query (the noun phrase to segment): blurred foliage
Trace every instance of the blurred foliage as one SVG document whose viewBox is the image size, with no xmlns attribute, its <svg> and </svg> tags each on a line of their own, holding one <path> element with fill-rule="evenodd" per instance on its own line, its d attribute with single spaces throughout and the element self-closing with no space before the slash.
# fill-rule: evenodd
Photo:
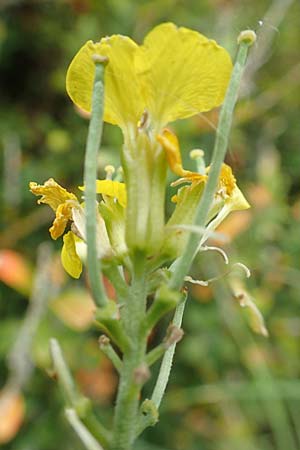
<svg viewBox="0 0 300 450">
<path fill-rule="evenodd" d="M 65 92 L 65 73 L 72 56 L 85 41 L 114 33 L 128 34 L 140 42 L 148 30 L 162 21 L 170 21 L 196 29 L 217 40 L 234 55 L 237 35 L 243 28 L 257 28 L 259 37 L 249 62 L 236 112 L 227 161 L 232 166 L 241 186 L 252 206 L 251 210 L 230 216 L 220 230 L 229 237 L 223 245 L 233 262 L 241 261 L 251 269 L 252 277 L 243 284 L 264 314 L 270 336 L 267 340 L 254 334 L 249 328 L 246 311 L 242 310 L 230 293 L 224 264 L 219 255 L 200 254 L 193 275 L 206 279 L 221 273 L 225 276 L 209 287 L 194 287 L 184 320 L 185 338 L 179 345 L 167 396 L 164 400 L 159 424 L 145 432 L 137 448 L 141 450 L 295 450 L 300 449 L 300 319 L 299 315 L 300 261 L 299 225 L 300 221 L 300 130 L 299 123 L 300 85 L 299 39 L 300 4 L 289 0 L 254 0 L 250 2 L 231 0 L 143 0 L 3 0 L 0 4 L 0 115 L 2 194 L 2 213 L 0 267 L 1 288 L 0 295 L 1 326 L 0 331 L 0 382 L 3 387 L 10 375 L 6 361 L 26 312 L 36 272 L 36 248 L 47 239 L 51 216 L 46 207 L 36 208 L 36 201 L 28 191 L 28 181 L 43 182 L 51 176 L 67 187 L 75 189 L 82 181 L 82 162 L 88 122 L 76 113 Z M 19 393 L 7 399 L 6 391 L 0 392 L 0 441 L 7 450 L 78 450 L 82 449 L 63 417 L 61 395 L 51 376 L 47 339 L 52 336 L 59 339 L 81 389 L 92 398 L 103 421 L 109 424 L 116 390 L 116 373 L 97 347 L 97 332 L 92 326 L 92 304 L 85 288 L 86 280 L 72 281 L 62 271 L 59 259 L 59 243 L 51 243 L 54 251 L 51 265 L 52 295 L 37 332 L 32 352 L 35 369 Z M 208 162 L 212 146 L 217 115 L 215 111 L 186 121 L 175 127 L 180 137 L 187 166 L 193 164 L 188 159 L 188 149 L 203 147 Z M 106 124 L 99 167 L 109 163 L 118 166 L 121 138 L 118 130 Z M 153 339 L 153 345 L 164 331 L 159 329 Z"/>
</svg>

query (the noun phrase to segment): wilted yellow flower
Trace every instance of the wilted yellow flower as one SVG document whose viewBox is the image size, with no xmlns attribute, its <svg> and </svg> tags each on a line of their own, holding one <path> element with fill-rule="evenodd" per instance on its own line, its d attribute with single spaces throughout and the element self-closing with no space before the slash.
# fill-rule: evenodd
<svg viewBox="0 0 300 450">
<path fill-rule="evenodd" d="M 83 208 L 74 194 L 70 193 L 51 178 L 42 185 L 32 182 L 29 184 L 30 190 L 33 194 L 42 196 L 37 202 L 48 204 L 54 211 L 56 215 L 53 224 L 49 230 L 52 238 L 55 240 L 63 234 L 63 245 L 61 255 L 62 264 L 66 271 L 74 278 L 78 278 L 82 271 L 82 263 L 79 250 L 82 246 L 86 246 L 85 242 L 86 238 L 85 221 L 85 217 Z M 124 183 L 121 183 L 109 180 L 97 180 L 97 192 L 116 200 L 122 207 L 126 206 L 126 189 Z M 97 250 L 99 258 L 112 256 L 113 252 L 107 232 L 104 220 L 98 212 L 97 219 Z M 69 221 L 72 225 L 71 230 L 64 234 Z"/>
<path fill-rule="evenodd" d="M 97 180 L 96 183 L 96 193 L 105 196 L 111 197 L 117 200 L 121 206 L 125 208 L 127 204 L 127 198 L 126 187 L 124 183 L 107 179 L 108 180 Z M 84 187 L 80 187 L 79 189 L 84 190 Z"/>
<path fill-rule="evenodd" d="M 39 195 L 43 196 L 38 201 L 39 204 L 44 203 L 49 205 L 56 213 L 56 217 L 50 230 L 51 237 L 55 240 L 64 233 L 66 226 L 72 215 L 72 209 L 78 201 L 75 195 L 69 192 L 58 184 L 51 178 L 42 185 L 39 185 L 34 182 L 30 182 L 29 186 L 32 193 L 37 196 Z"/>
<path fill-rule="evenodd" d="M 173 173 L 181 177 L 179 180 L 177 180 L 175 185 L 187 181 L 195 181 L 199 182 L 207 180 L 207 176 L 194 172 L 183 169 L 178 137 L 170 130 L 166 128 L 161 132 L 163 133 L 157 135 L 157 139 L 164 149 L 166 154 L 166 158 L 169 166 Z"/>
<path fill-rule="evenodd" d="M 97 43 L 89 41 L 79 50 L 70 65 L 67 75 L 67 90 L 74 103 L 83 110 L 90 112 L 95 69 L 92 55 L 97 54 L 108 57 L 109 61 L 105 71 L 105 100 L 104 121 L 118 125 L 123 129 L 141 124 L 141 118 L 158 131 L 167 123 L 192 116 L 201 111 L 207 111 L 222 104 L 232 68 L 231 59 L 226 50 L 196 31 L 182 27 L 178 28 L 173 23 L 164 23 L 154 28 L 145 38 L 143 45 L 139 46 L 129 37 L 118 35 L 103 38 Z"/>
<path fill-rule="evenodd" d="M 163 251 L 167 254 L 171 254 L 174 252 L 179 255 L 185 244 L 188 234 L 183 228 L 190 225 L 194 222 L 195 213 L 200 201 L 208 175 L 210 169 L 209 165 L 204 171 L 205 175 L 187 170 L 183 168 L 178 138 L 171 130 L 166 128 L 157 137 L 165 152 L 167 161 L 170 168 L 179 178 L 170 185 L 174 187 L 184 183 L 188 183 L 179 189 L 176 195 L 173 196 L 171 200 L 176 203 L 176 207 L 172 215 L 166 225 L 165 241 L 163 245 Z M 247 209 L 249 205 L 236 183 L 236 179 L 233 174 L 231 168 L 227 164 L 223 164 L 220 173 L 218 183 L 212 204 L 206 220 L 207 231 L 204 232 L 200 242 L 204 243 L 210 234 L 226 217 L 231 211 Z M 175 231 L 170 232 L 171 228 Z"/>
</svg>

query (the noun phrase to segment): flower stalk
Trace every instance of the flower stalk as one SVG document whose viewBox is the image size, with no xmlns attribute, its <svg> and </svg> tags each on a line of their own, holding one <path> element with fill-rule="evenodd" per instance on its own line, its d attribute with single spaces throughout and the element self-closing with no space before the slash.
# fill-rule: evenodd
<svg viewBox="0 0 300 450">
<path fill-rule="evenodd" d="M 106 294 L 101 279 L 101 268 L 97 253 L 96 231 L 97 223 L 97 207 L 96 190 L 97 168 L 97 156 L 101 141 L 103 125 L 104 91 L 103 79 L 105 66 L 108 60 L 107 58 L 100 58 L 96 56 L 94 59 L 95 67 L 95 76 L 92 103 L 92 113 L 88 133 L 85 158 L 84 169 L 85 197 L 86 230 L 87 252 L 87 264 L 92 294 L 97 305 L 102 306 L 106 305 Z"/>
<path fill-rule="evenodd" d="M 233 113 L 237 98 L 241 79 L 246 62 L 249 48 L 253 43 L 253 37 L 244 34 L 244 38 L 239 37 L 239 47 L 232 75 L 222 108 L 220 114 L 210 171 L 203 195 L 197 209 L 194 225 L 200 227 L 204 228 L 207 215 L 212 204 L 222 165 L 226 153 L 231 126 Z M 173 290 L 180 289 L 184 281 L 184 277 L 189 273 L 190 268 L 198 250 L 198 244 L 199 240 L 196 234 L 191 233 L 189 240 L 181 257 L 176 261 L 175 268 L 168 286 Z M 175 351 L 176 343 L 174 343 L 166 352 L 163 359 L 157 381 L 152 395 L 152 399 L 155 405 L 159 407 L 167 385 Z M 173 323 L 179 327 L 181 326 L 185 305 L 185 301 L 176 307 Z"/>
<path fill-rule="evenodd" d="M 249 48 L 253 43 L 253 36 L 249 40 L 249 35 L 244 36 L 244 38 L 238 37 L 239 47 L 235 63 L 230 81 L 223 105 L 221 109 L 211 164 L 208 179 L 204 189 L 204 192 L 197 208 L 194 225 L 200 227 L 204 227 L 209 210 L 213 202 L 214 194 L 216 189 L 221 168 L 226 154 L 231 126 L 234 108 L 236 103 L 241 79 L 246 62 Z M 187 244 L 182 255 L 177 263 L 169 285 L 171 289 L 180 289 L 183 283 L 185 277 L 189 271 L 198 249 L 198 238 L 196 234 L 191 233 Z"/>
<path fill-rule="evenodd" d="M 111 361 L 119 375 L 119 382 L 111 436 L 90 411 L 89 401 L 79 394 L 57 342 L 53 339 L 50 344 L 52 359 L 68 406 L 66 417 L 88 450 L 119 450 L 132 450 L 137 436 L 148 426 L 154 425 L 158 420 L 158 410 L 166 390 L 176 346 L 184 334 L 181 328 L 187 295 L 183 286 L 197 252 L 214 230 L 214 225 L 221 222 L 231 211 L 250 207 L 237 186 L 231 168 L 223 163 L 227 148 L 233 112 L 249 47 L 254 42 L 255 34 L 248 30 L 238 37 L 239 49 L 231 77 L 232 63 L 226 50 L 199 33 L 167 23 L 156 27 L 146 38 L 143 45 L 139 46 L 130 39 L 119 35 L 108 37 L 95 44 L 90 41 L 83 46 L 72 61 L 67 74 L 67 91 L 76 105 L 91 114 L 87 140 L 84 170 L 84 208 L 74 196 L 51 179 L 43 185 L 31 184 L 32 193 L 43 196 L 38 202 L 47 203 L 57 214 L 51 230 L 54 239 L 63 235 L 64 243 L 62 254 L 63 265 L 71 276 L 79 277 L 85 261 L 80 252 L 87 247 L 87 267 L 92 294 L 96 304 L 95 323 L 105 334 L 99 340 L 100 348 Z M 183 168 L 178 139 L 166 126 L 169 122 L 189 117 L 200 111 L 207 111 L 220 105 L 223 101 L 211 165 L 205 168 L 202 150 L 193 150 L 198 172 L 192 172 Z M 125 184 L 113 177 L 115 168 L 109 168 L 107 180 L 97 180 L 97 156 L 101 140 L 103 120 L 120 127 L 125 138 L 121 158 Z M 179 177 L 171 186 L 183 185 L 172 198 L 176 206 L 169 220 L 164 223 L 167 166 Z M 166 336 L 152 351 L 147 349 L 148 339 L 161 319 L 175 309 L 174 317 L 166 332 Z M 149 366 L 162 357 L 161 367 L 151 398 L 140 402 L 142 388 L 150 376 Z M 108 300 L 102 281 L 102 272 L 116 289 Z M 71 221 L 71 230 L 65 233 Z M 199 229 L 202 237 L 199 244 Z"/>
<path fill-rule="evenodd" d="M 71 425 L 82 441 L 84 443 L 87 450 L 103 450 L 98 442 L 106 448 L 108 448 L 110 438 L 110 434 L 102 424 L 97 420 L 92 411 L 90 400 L 82 395 L 78 390 L 64 357 L 60 346 L 57 340 L 53 338 L 49 342 L 50 349 L 50 353 L 53 365 L 54 374 L 57 378 L 66 403 L 65 413 Z"/>
</svg>

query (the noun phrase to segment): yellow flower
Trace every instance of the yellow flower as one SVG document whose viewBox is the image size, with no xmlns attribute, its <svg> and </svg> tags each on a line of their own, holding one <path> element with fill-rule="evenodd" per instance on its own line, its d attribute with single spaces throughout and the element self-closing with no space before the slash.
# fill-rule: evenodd
<svg viewBox="0 0 300 450">
<path fill-rule="evenodd" d="M 39 204 L 44 203 L 49 205 L 54 211 L 56 215 L 53 224 L 49 229 L 51 237 L 55 240 L 63 234 L 69 221 L 73 220 L 73 210 L 82 209 L 75 195 L 69 192 L 58 184 L 54 179 L 50 178 L 42 186 L 34 182 L 30 182 L 29 186 L 32 193 L 37 196 L 41 195 L 42 196 L 38 201 Z M 74 278 L 79 278 L 82 271 L 82 263 L 76 251 L 76 241 L 83 241 L 79 238 L 71 231 L 70 231 L 63 236 L 63 245 L 61 255 L 62 264 L 66 271 Z"/>
<path fill-rule="evenodd" d="M 61 255 L 62 264 L 66 271 L 74 278 L 79 278 L 82 271 L 82 263 L 81 259 L 85 259 L 86 247 L 86 228 L 84 209 L 77 199 L 75 195 L 69 192 L 58 184 L 54 179 L 51 178 L 42 185 L 39 185 L 32 181 L 29 186 L 32 193 L 37 196 L 42 196 L 37 202 L 47 204 L 52 208 L 56 215 L 53 223 L 49 230 L 52 238 L 55 240 L 63 234 L 63 245 Z M 97 192 L 112 199 L 112 201 L 117 201 L 123 209 L 126 205 L 126 189 L 124 183 L 117 182 L 110 180 L 97 180 Z M 96 237 L 98 258 L 111 257 L 114 253 L 109 239 L 105 221 L 98 212 L 97 219 Z M 67 225 L 71 222 L 71 230 L 64 234 Z M 124 245 L 122 249 L 124 254 Z"/>
<path fill-rule="evenodd" d="M 97 43 L 89 41 L 80 49 L 70 64 L 67 75 L 67 91 L 74 103 L 84 111 L 90 111 L 95 68 L 91 56 L 97 54 L 108 57 L 109 61 L 105 71 L 105 98 L 104 121 L 118 125 L 124 130 L 130 126 L 136 127 L 145 121 L 157 131 L 167 123 L 192 116 L 201 111 L 207 111 L 222 104 L 232 68 L 231 60 L 227 51 L 198 32 L 182 27 L 178 28 L 173 23 L 164 23 L 154 28 L 145 38 L 143 45 L 139 46 L 127 36 L 115 35 L 103 38 Z"/>
<path fill-rule="evenodd" d="M 187 240 L 187 233 L 183 227 L 191 225 L 194 221 L 195 213 L 200 201 L 208 175 L 210 167 L 205 168 L 205 175 L 183 169 L 179 143 L 177 137 L 171 130 L 165 128 L 162 133 L 157 135 L 157 139 L 164 149 L 169 167 L 180 178 L 173 182 L 171 186 L 177 186 L 184 183 L 189 184 L 181 187 L 171 200 L 176 203 L 176 207 L 166 225 L 165 234 L 165 241 L 163 245 L 163 251 L 167 254 L 171 255 L 175 252 L 179 255 Z M 200 241 L 201 245 L 207 240 L 210 234 L 227 216 L 231 212 L 235 210 L 242 210 L 250 207 L 247 201 L 238 187 L 231 168 L 227 164 L 223 164 L 221 170 L 213 202 L 209 211 L 206 221 L 206 229 Z M 172 227 L 175 231 L 171 231 Z"/>
<path fill-rule="evenodd" d="M 207 175 L 203 175 L 196 172 L 188 171 L 183 168 L 178 138 L 171 130 L 165 128 L 161 134 L 157 135 L 157 139 L 161 144 L 165 151 L 168 164 L 173 173 L 181 177 L 171 184 L 174 186 L 187 182 L 192 184 L 190 190 L 193 190 L 195 186 L 200 183 L 205 183 L 207 179 Z M 236 184 L 236 179 L 233 174 L 231 168 L 227 164 L 223 164 L 220 172 L 218 184 L 215 196 L 220 198 L 231 205 L 231 210 L 240 210 L 250 208 L 248 203 L 239 189 Z M 176 204 L 179 197 L 174 195 L 173 200 Z M 206 168 L 206 174 L 209 174 L 210 166 Z"/>
<path fill-rule="evenodd" d="M 177 136 L 170 129 L 164 128 L 162 133 L 157 135 L 157 140 L 162 146 L 165 151 L 167 161 L 170 168 L 175 174 L 181 177 L 180 179 L 176 181 L 176 185 L 186 181 L 199 181 L 197 182 L 205 181 L 207 177 L 198 173 L 190 171 L 183 169 L 179 143 Z"/>
<path fill-rule="evenodd" d="M 54 179 L 50 178 L 42 186 L 34 182 L 30 182 L 29 186 L 32 193 L 37 196 L 39 195 L 43 196 L 38 200 L 38 204 L 44 203 L 49 205 L 56 213 L 56 217 L 51 228 L 49 229 L 52 239 L 56 240 L 59 237 L 64 233 L 66 226 L 72 215 L 72 209 L 76 203 L 78 203 L 76 196 L 57 184 Z"/>
<path fill-rule="evenodd" d="M 122 207 L 125 208 L 127 204 L 127 196 L 126 187 L 124 183 L 116 181 L 110 180 L 97 180 L 96 183 L 96 193 L 98 194 L 102 194 L 102 196 L 106 196 L 111 197 L 117 200 Z M 80 186 L 79 189 L 84 191 L 84 187 Z"/>
<path fill-rule="evenodd" d="M 71 230 L 63 236 L 63 245 L 61 253 L 61 258 L 62 264 L 67 273 L 73 277 L 77 279 L 80 275 L 82 271 L 82 263 L 80 258 L 77 253 L 76 248 L 76 240 L 81 241 Z"/>
</svg>

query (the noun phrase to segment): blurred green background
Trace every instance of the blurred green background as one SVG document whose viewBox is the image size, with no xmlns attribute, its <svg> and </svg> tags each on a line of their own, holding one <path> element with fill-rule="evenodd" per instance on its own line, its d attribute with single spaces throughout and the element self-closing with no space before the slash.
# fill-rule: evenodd
<svg viewBox="0 0 300 450">
<path fill-rule="evenodd" d="M 113 369 L 98 349 L 96 332 L 91 323 L 91 302 L 85 289 L 86 278 L 74 282 L 63 273 L 59 260 L 60 242 L 50 242 L 48 230 L 52 216 L 47 207 L 36 207 L 36 200 L 28 191 L 28 181 L 42 182 L 53 176 L 59 183 L 75 191 L 82 181 L 82 163 L 88 122 L 76 112 L 65 91 L 65 74 L 70 61 L 84 41 L 116 33 L 129 35 L 139 43 L 152 27 L 163 21 L 171 21 L 200 31 L 224 45 L 234 58 L 238 32 L 249 27 L 258 30 L 258 41 L 252 50 L 235 115 L 227 159 L 252 207 L 248 211 L 231 214 L 220 230 L 230 237 L 224 246 L 232 262 L 242 262 L 251 269 L 252 277 L 242 283 L 263 313 L 270 335 L 268 339 L 255 334 L 249 326 L 249 319 L 231 296 L 226 276 L 208 288 L 198 287 L 192 290 L 184 321 L 185 338 L 178 346 L 172 375 L 158 425 L 146 431 L 137 445 L 138 450 L 300 450 L 300 232 L 300 128 L 299 124 L 300 86 L 300 3 L 292 0 L 154 0 L 150 1 L 108 0 L 0 0 L 0 106 L 2 222 L 0 236 L 1 321 L 0 332 L 0 442 L 5 450 L 78 450 L 82 448 L 63 417 L 63 398 L 52 378 L 48 350 L 48 338 L 53 336 L 59 339 L 75 377 L 83 392 L 92 399 L 104 423 L 110 425 L 117 380 Z M 208 164 L 218 112 L 214 111 L 174 125 L 181 141 L 186 166 L 191 165 L 187 152 L 194 147 L 204 148 Z M 111 163 L 118 166 L 121 135 L 118 129 L 106 124 L 99 167 Z M 221 257 L 205 253 L 200 256 L 192 272 L 196 277 L 204 278 L 226 272 Z M 26 343 L 23 334 L 15 344 L 27 311 L 27 328 L 34 330 L 39 322 L 30 353 L 34 369 L 27 365 Z M 19 366 L 22 377 L 15 383 L 21 387 L 10 396 L 4 386 L 15 380 Z M 153 337 L 153 346 L 165 332 L 163 324 Z M 144 392 L 151 392 L 151 381 Z"/>
</svg>

